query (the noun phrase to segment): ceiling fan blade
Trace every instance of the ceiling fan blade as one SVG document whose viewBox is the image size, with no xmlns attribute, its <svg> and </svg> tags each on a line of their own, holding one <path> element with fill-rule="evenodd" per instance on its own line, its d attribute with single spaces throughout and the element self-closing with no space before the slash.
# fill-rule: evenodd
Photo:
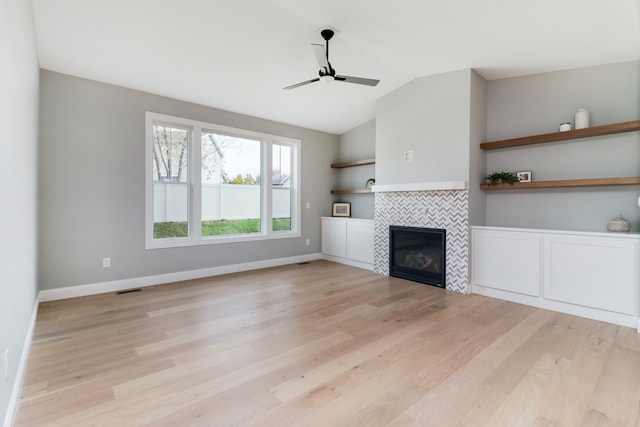
<svg viewBox="0 0 640 427">
<path fill-rule="evenodd" d="M 282 88 L 285 89 L 292 89 L 309 84 L 321 80 L 318 78 L 314 78 L 316 79 L 313 79 L 299 83 L 289 86 Z"/>
<path fill-rule="evenodd" d="M 378 81 L 380 80 L 357 77 L 337 75 L 335 77 L 336 82 L 337 81 L 341 81 L 345 82 L 371 86 L 375 86 L 380 82 Z"/>
<path fill-rule="evenodd" d="M 327 73 L 330 71 L 330 67 L 324 46 L 320 44 L 316 44 L 312 43 L 312 47 L 318 63 L 320 69 L 325 69 Z"/>
</svg>

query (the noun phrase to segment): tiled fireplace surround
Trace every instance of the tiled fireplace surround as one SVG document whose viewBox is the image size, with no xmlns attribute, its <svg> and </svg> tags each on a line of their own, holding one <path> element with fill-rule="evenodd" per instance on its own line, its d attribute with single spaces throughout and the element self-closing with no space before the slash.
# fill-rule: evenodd
<svg viewBox="0 0 640 427">
<path fill-rule="evenodd" d="M 408 186 L 409 191 L 381 191 L 381 187 L 374 188 L 375 194 L 375 238 L 374 271 L 379 274 L 389 275 L 389 225 L 446 229 L 446 289 L 463 293 L 469 293 L 469 220 L 468 189 L 436 190 L 426 190 L 412 191 L 412 187 Z"/>
</svg>

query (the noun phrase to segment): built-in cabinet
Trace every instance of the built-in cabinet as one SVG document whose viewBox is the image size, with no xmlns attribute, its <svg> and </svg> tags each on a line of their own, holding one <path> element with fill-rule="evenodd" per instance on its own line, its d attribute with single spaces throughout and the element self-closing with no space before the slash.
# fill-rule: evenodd
<svg viewBox="0 0 640 427">
<path fill-rule="evenodd" d="M 374 256 L 374 221 L 367 219 L 321 217 L 321 250 L 324 258 L 328 260 L 366 269 L 373 270 Z"/>
<path fill-rule="evenodd" d="M 472 292 L 480 294 L 631 327 L 639 328 L 640 268 L 640 233 L 610 233 L 521 229 L 494 227 L 472 227 Z"/>
<path fill-rule="evenodd" d="M 485 150 L 490 150 L 519 147 L 528 145 L 548 143 L 629 132 L 640 131 L 640 120 L 591 127 L 583 129 L 551 133 L 483 143 L 479 146 Z M 493 190 L 539 188 L 577 187 L 594 186 L 627 185 L 640 185 L 640 176 L 630 177 L 590 178 L 581 179 L 538 181 L 516 183 L 512 185 L 508 184 L 481 184 L 480 188 L 484 190 Z"/>
</svg>

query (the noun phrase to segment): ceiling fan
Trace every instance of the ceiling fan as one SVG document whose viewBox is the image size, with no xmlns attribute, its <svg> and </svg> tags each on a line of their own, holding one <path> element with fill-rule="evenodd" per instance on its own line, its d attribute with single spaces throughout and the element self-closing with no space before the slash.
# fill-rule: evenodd
<svg viewBox="0 0 640 427">
<path fill-rule="evenodd" d="M 339 81 L 371 86 L 376 86 L 380 80 L 357 77 L 338 75 L 336 73 L 329 62 L 329 41 L 334 35 L 334 31 L 330 29 L 325 29 L 321 31 L 321 35 L 326 42 L 326 50 L 324 45 L 312 43 L 312 47 L 320 68 L 319 71 L 319 77 L 306 81 L 285 87 L 284 89 L 292 89 L 319 81 Z"/>
</svg>

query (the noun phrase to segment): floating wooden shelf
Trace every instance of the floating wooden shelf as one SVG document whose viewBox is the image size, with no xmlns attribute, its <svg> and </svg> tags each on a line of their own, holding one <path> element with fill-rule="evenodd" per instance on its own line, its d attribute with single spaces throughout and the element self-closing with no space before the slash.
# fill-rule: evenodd
<svg viewBox="0 0 640 427">
<path fill-rule="evenodd" d="M 362 160 L 359 160 L 346 162 L 338 163 L 331 164 L 331 168 L 344 168 L 357 166 L 361 166 L 371 164 L 375 164 L 375 159 L 366 159 Z"/>
<path fill-rule="evenodd" d="M 480 188 L 484 190 L 522 189 L 539 188 L 581 187 L 596 186 L 630 185 L 640 185 L 640 177 L 616 177 L 614 178 L 597 178 L 585 179 L 563 180 L 538 181 L 528 182 L 520 182 L 512 185 L 504 183 L 502 184 L 480 184 Z"/>
<path fill-rule="evenodd" d="M 371 193 L 373 192 L 369 189 L 349 189 L 345 190 L 331 190 L 331 194 L 366 194 Z"/>
<path fill-rule="evenodd" d="M 331 164 L 331 168 L 343 168 L 375 164 L 375 159 L 363 159 L 365 160 L 360 160 L 338 163 Z M 331 194 L 365 194 L 372 193 L 371 189 L 348 189 L 344 190 L 331 190 Z"/>
<path fill-rule="evenodd" d="M 483 143 L 479 146 L 485 150 L 489 150 L 521 146 L 574 139 L 637 131 L 640 131 L 640 119 L 634 121 L 624 122 L 562 132 L 557 132 L 516 138 Z"/>
</svg>

